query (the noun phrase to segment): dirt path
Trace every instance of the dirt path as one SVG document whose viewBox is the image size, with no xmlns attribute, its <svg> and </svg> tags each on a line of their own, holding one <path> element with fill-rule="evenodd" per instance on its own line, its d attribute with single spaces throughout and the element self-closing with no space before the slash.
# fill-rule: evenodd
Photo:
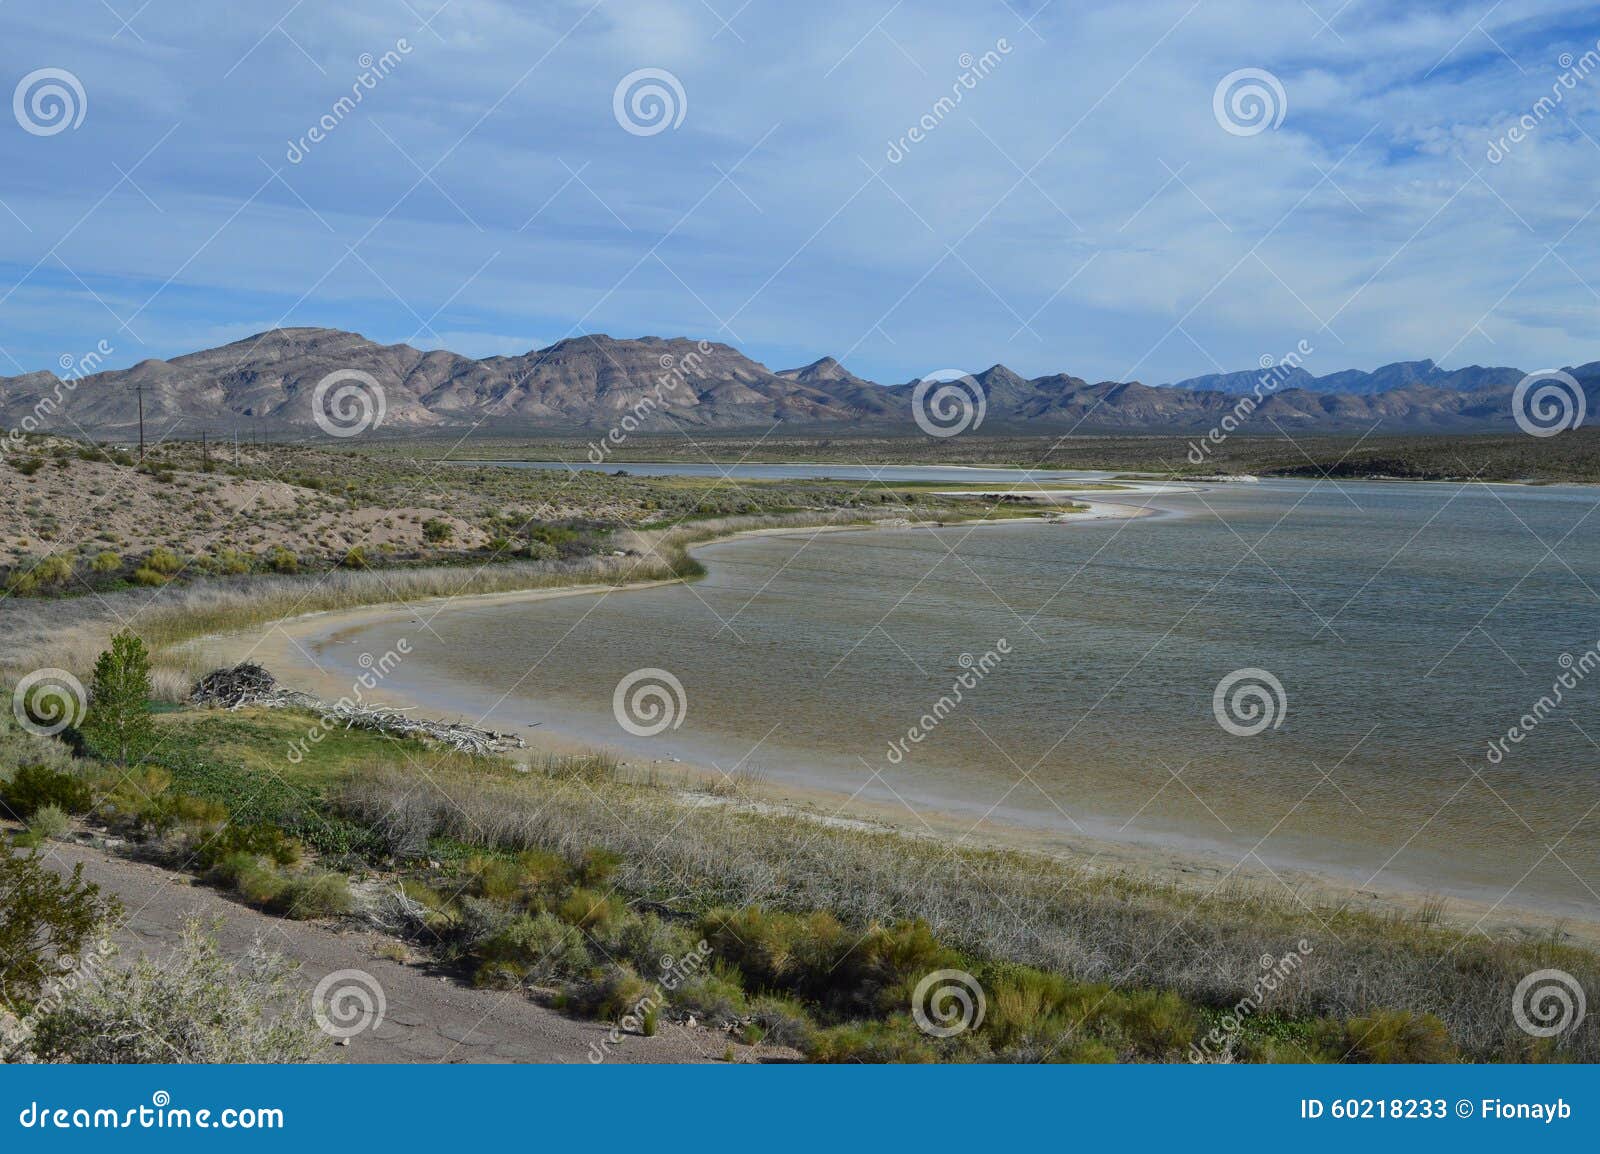
<svg viewBox="0 0 1600 1154">
<path fill-rule="evenodd" d="M 160 960 L 171 954 L 188 914 L 221 921 L 217 934 L 225 957 L 241 957 L 256 938 L 299 965 L 300 982 L 308 992 L 329 972 L 359 968 L 378 981 L 387 1002 L 382 1024 L 350 1039 L 348 1047 L 329 1042 L 328 1060 L 367 1063 L 588 1063 L 593 1045 L 603 1045 L 606 1062 L 720 1062 L 728 1043 L 722 1032 L 664 1022 L 657 1037 L 625 1036 L 617 1046 L 604 1046 L 610 1027 L 567 1017 L 533 1003 L 521 994 L 476 990 L 421 964 L 401 964 L 376 955 L 375 946 L 390 940 L 370 929 L 343 931 L 330 925 L 287 921 L 260 913 L 182 875 L 78 843 L 54 842 L 48 852 L 47 865 L 61 874 L 82 862 L 85 877 L 120 899 L 125 907 L 125 924 L 114 936 L 126 959 L 141 954 Z M 737 1061 L 753 1061 L 779 1056 L 769 1048 L 734 1046 Z"/>
</svg>

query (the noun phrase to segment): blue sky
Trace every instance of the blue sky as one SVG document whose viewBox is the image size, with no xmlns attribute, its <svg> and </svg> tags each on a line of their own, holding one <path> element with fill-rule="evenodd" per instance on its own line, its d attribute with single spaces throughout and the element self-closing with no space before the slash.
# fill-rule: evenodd
<svg viewBox="0 0 1600 1154">
<path fill-rule="evenodd" d="M 887 382 L 1002 362 L 1019 371 L 1156 382 L 1254 365 L 1308 343 L 1314 373 L 1414 358 L 1538 368 L 1600 359 L 1600 66 L 1592 71 L 1600 18 L 1589 4 L 1187 0 L 1130 3 L 708 0 L 515 4 L 488 0 L 267 0 L 221 5 L 159 0 L 8 0 L 0 9 L 5 95 L 38 69 L 64 69 L 82 86 L 82 121 L 55 131 L 29 107 L 0 121 L 0 375 L 53 367 L 106 342 L 112 367 L 223 343 L 277 325 L 326 325 L 476 356 L 520 352 L 585 332 L 725 339 L 776 369 L 833 353 L 859 374 Z M 650 134 L 615 113 L 618 82 L 644 68 L 670 73 L 671 123 Z M 1219 122 L 1213 99 L 1222 78 L 1245 68 L 1270 73 L 1268 126 Z M 1491 159 L 1491 147 L 1525 116 L 1533 125 Z M 337 109 L 367 71 L 360 104 Z M 364 66 L 391 52 L 381 80 Z"/>
</svg>

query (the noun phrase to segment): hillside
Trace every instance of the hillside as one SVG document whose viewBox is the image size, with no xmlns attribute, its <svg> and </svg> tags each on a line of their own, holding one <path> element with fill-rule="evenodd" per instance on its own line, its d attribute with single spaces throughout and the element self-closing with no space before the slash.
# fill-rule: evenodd
<svg viewBox="0 0 1600 1154">
<path fill-rule="evenodd" d="M 755 429 L 776 424 L 912 432 L 915 382 L 885 387 L 856 376 L 829 356 L 800 368 L 774 372 L 728 345 L 682 338 L 582 336 L 514 357 L 469 358 L 450 352 L 376 343 L 352 332 L 314 328 L 275 329 L 227 346 L 64 381 L 47 371 L 0 379 L 0 422 L 12 427 L 125 438 L 136 426 L 141 391 L 150 436 L 316 434 L 316 387 L 333 373 L 371 378 L 382 390 L 384 434 L 486 430 L 507 433 L 611 429 L 625 421 L 637 429 Z M 1512 427 L 1510 400 L 1520 369 L 1475 367 L 1446 372 L 1427 360 L 1315 377 L 1300 369 L 1286 370 L 1282 387 L 1266 394 L 1251 420 L 1263 429 L 1364 430 L 1380 422 L 1386 431 L 1504 431 Z M 1123 432 L 1198 432 L 1218 425 L 1257 384 L 1262 372 L 1221 374 L 1158 388 L 1135 382 L 1090 382 L 1063 372 L 1029 379 L 997 364 L 972 377 L 983 394 L 987 429 Z M 1598 409 L 1599 363 L 1571 370 L 1585 386 L 1591 411 Z"/>
</svg>

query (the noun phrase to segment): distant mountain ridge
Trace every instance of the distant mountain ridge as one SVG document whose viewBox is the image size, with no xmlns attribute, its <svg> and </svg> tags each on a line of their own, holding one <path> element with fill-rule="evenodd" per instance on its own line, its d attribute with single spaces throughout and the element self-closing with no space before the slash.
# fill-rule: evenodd
<svg viewBox="0 0 1600 1154">
<path fill-rule="evenodd" d="M 484 429 L 501 432 L 605 430 L 623 424 L 651 430 L 765 428 L 775 424 L 913 432 L 915 381 L 885 387 L 858 377 L 831 357 L 775 373 L 727 344 L 683 338 L 582 336 L 521 355 L 472 359 L 449 351 L 377 344 L 355 333 L 323 328 L 284 328 L 216 348 L 65 381 L 47 371 L 0 379 L 0 423 L 7 427 L 122 437 L 137 424 L 138 390 L 143 393 L 147 429 L 160 436 L 252 430 L 278 435 L 316 432 L 316 387 L 333 373 L 369 380 L 381 388 L 384 410 L 381 432 L 395 433 Z M 982 393 L 985 429 L 1105 432 L 1191 432 L 1215 427 L 1268 377 L 1249 421 L 1259 432 L 1383 428 L 1396 431 L 1505 429 L 1512 426 L 1510 396 L 1523 371 L 1511 368 L 1442 369 L 1425 360 L 1316 377 L 1300 368 L 1216 374 L 1156 387 L 1136 382 L 1090 382 L 1063 372 L 1029 379 L 999 364 L 972 375 L 965 387 Z M 1582 383 L 1591 413 L 1600 413 L 1599 362 L 1568 370 Z"/>
<path fill-rule="evenodd" d="M 1276 380 L 1278 389 L 1296 388 L 1318 393 L 1370 396 L 1412 386 L 1422 386 L 1466 392 L 1497 386 L 1514 386 L 1526 373 L 1517 368 L 1472 366 L 1452 371 L 1442 370 L 1430 359 L 1384 365 L 1370 372 L 1347 370 L 1316 377 L 1300 366 L 1284 368 L 1268 365 L 1258 370 L 1204 375 L 1172 383 L 1171 388 L 1218 391 L 1233 395 L 1249 395 L 1262 380 Z"/>
</svg>

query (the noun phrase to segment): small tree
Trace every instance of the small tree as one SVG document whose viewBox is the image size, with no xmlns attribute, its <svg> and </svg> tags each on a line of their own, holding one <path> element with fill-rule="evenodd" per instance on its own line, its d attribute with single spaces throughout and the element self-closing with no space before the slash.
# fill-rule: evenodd
<svg viewBox="0 0 1600 1154">
<path fill-rule="evenodd" d="M 151 689 L 148 653 L 141 639 L 130 630 L 113 634 L 111 648 L 99 656 L 93 673 L 88 710 L 81 730 L 92 746 L 124 767 L 150 742 L 153 732 L 149 711 Z"/>
</svg>

